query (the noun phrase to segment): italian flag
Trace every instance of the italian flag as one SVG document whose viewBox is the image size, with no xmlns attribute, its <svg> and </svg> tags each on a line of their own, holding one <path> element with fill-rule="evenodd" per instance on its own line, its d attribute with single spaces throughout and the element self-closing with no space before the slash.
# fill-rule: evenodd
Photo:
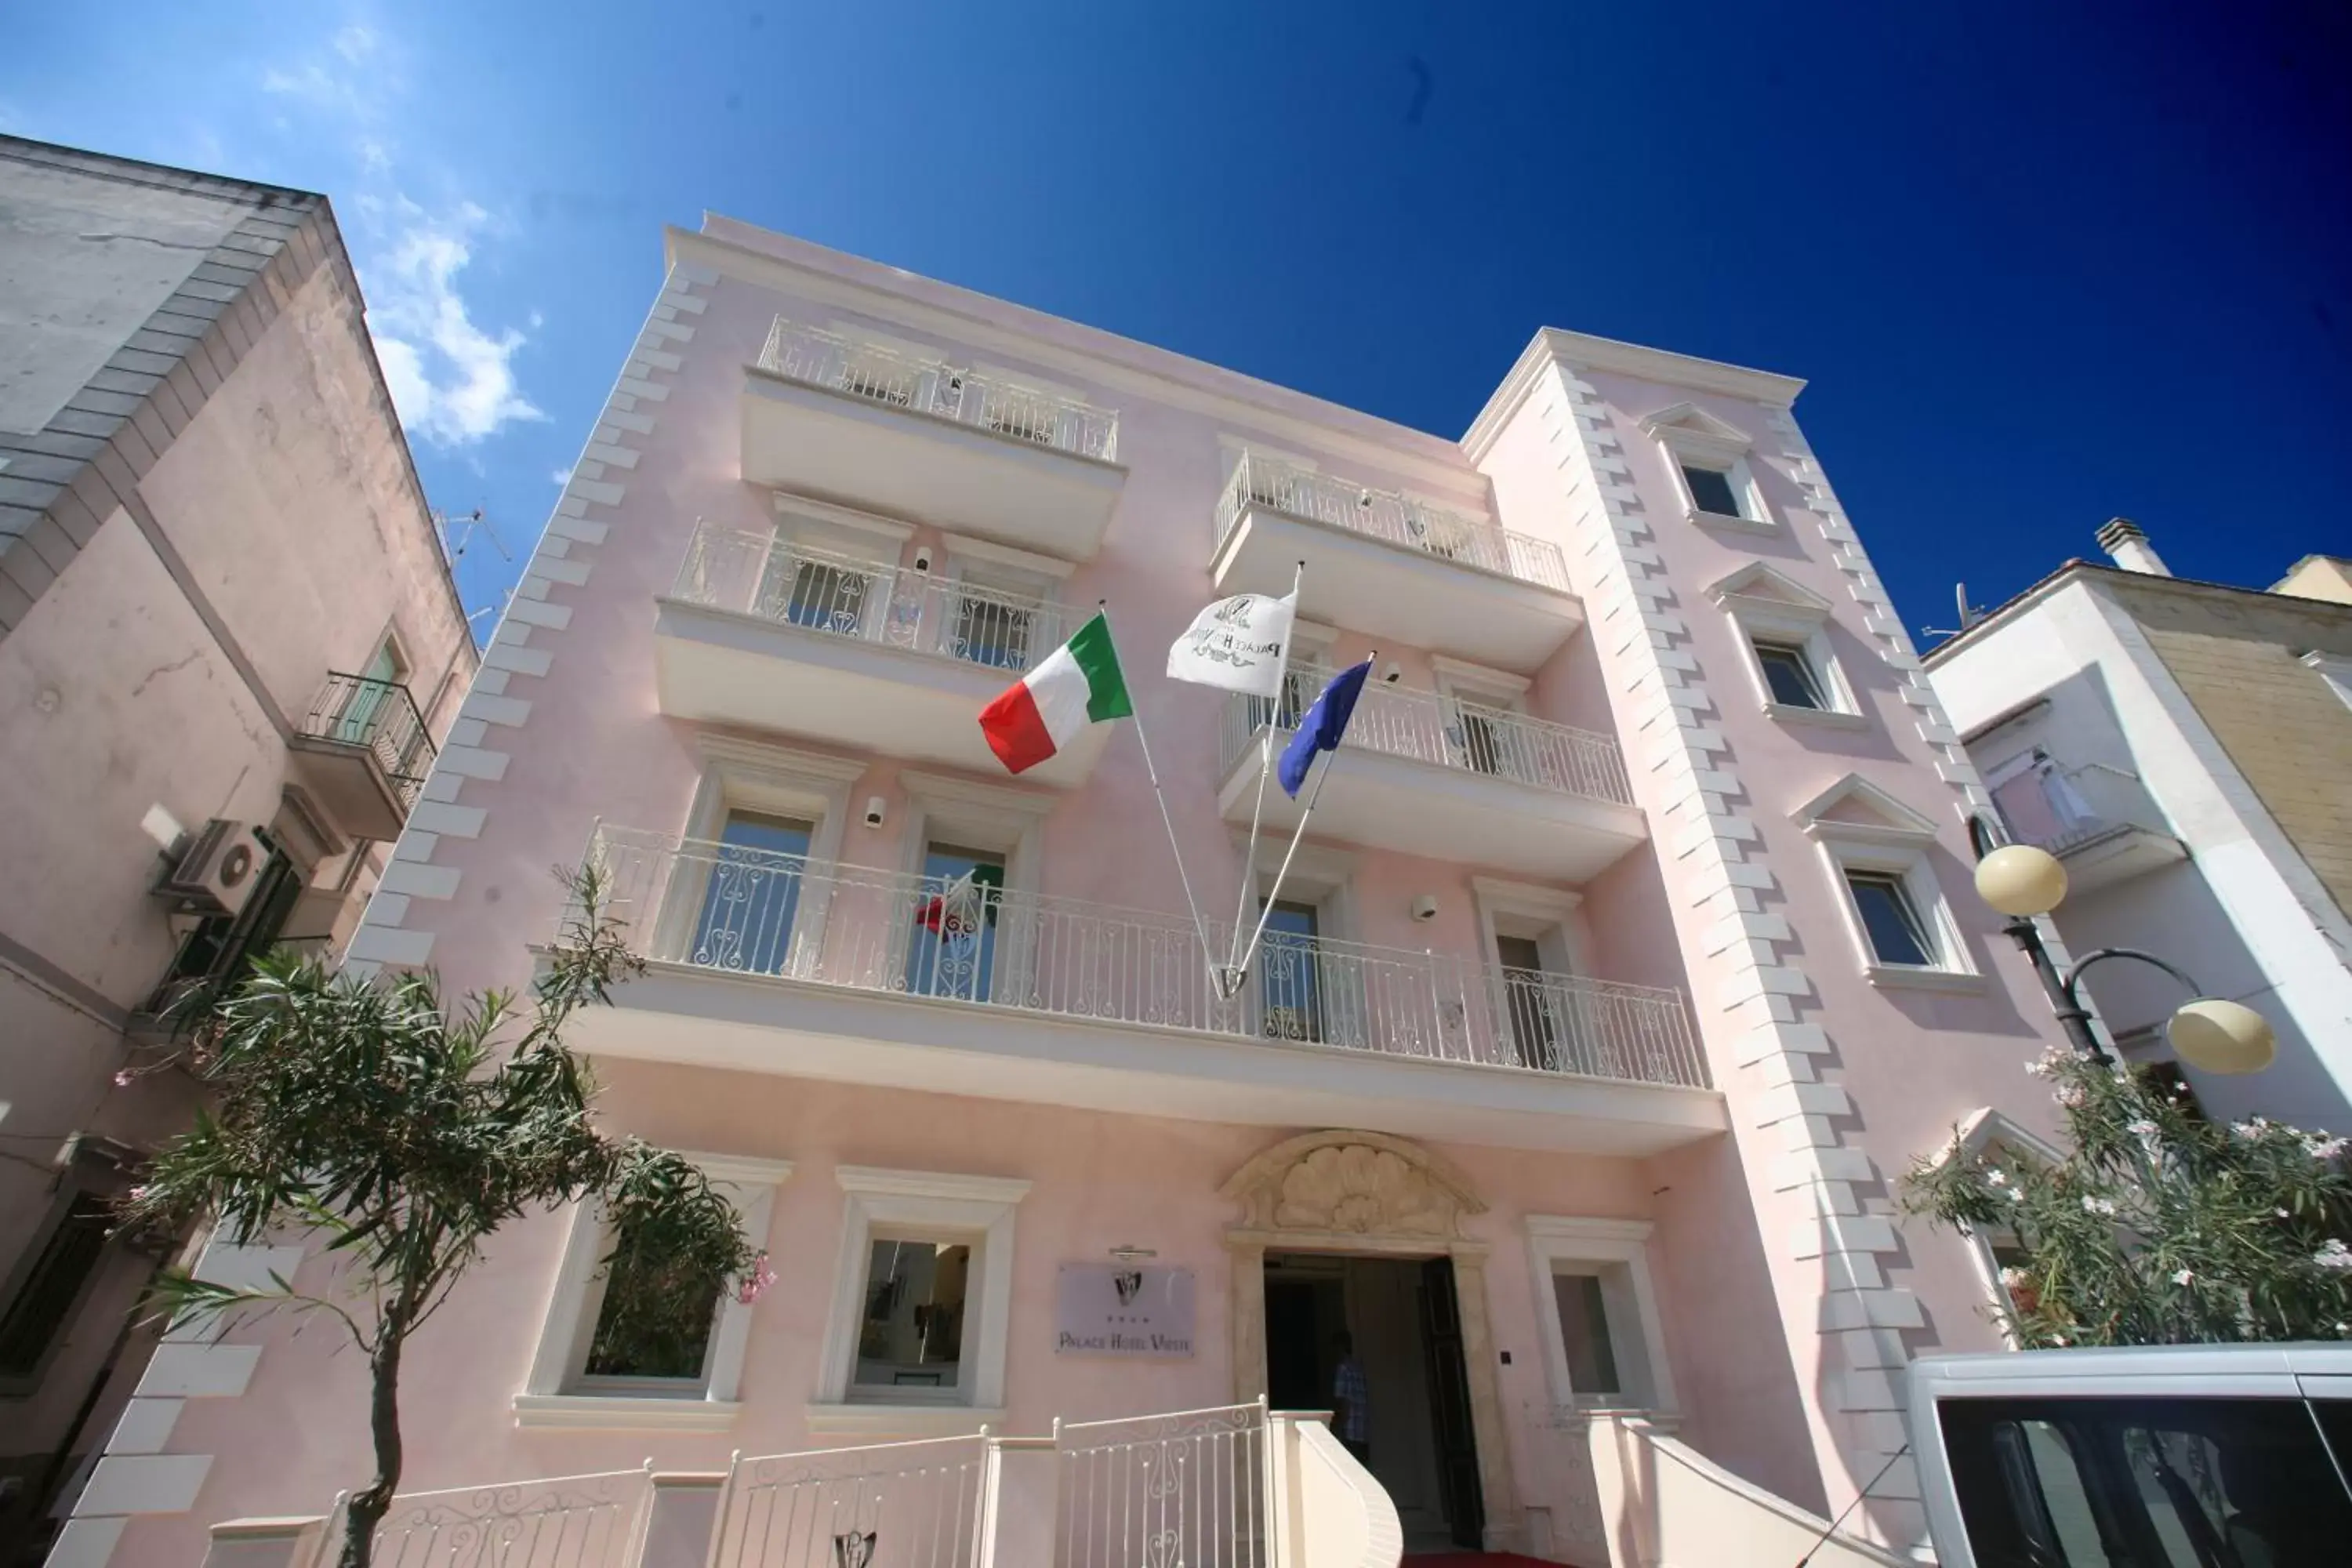
<svg viewBox="0 0 2352 1568">
<path fill-rule="evenodd" d="M 1098 612 L 1065 644 L 982 710 L 978 719 L 989 745 L 1012 773 L 1018 774 L 1055 755 L 1088 724 L 1132 715 L 1133 710 L 1105 616 Z"/>
</svg>

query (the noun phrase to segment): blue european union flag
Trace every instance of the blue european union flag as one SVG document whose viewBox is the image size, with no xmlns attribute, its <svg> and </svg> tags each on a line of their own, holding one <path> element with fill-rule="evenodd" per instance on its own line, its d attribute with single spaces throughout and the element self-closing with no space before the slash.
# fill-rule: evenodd
<svg viewBox="0 0 2352 1568">
<path fill-rule="evenodd" d="M 1284 750 L 1277 766 L 1277 776 L 1286 794 L 1295 798 L 1303 785 L 1317 752 L 1337 750 L 1372 667 L 1370 658 L 1335 676 L 1303 716 L 1297 731 Z"/>
</svg>

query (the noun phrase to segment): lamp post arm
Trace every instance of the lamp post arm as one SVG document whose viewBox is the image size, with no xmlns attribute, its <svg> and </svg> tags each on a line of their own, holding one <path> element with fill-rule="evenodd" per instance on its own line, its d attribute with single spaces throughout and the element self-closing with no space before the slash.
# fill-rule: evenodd
<svg viewBox="0 0 2352 1568">
<path fill-rule="evenodd" d="M 2062 994 L 2069 1007 L 2079 1007 L 2078 987 L 2084 974 L 2093 964 L 2113 958 L 2126 958 L 2146 963 L 2162 970 L 2178 981 L 2195 997 L 2204 996 L 2204 992 L 2186 972 L 2159 957 L 2140 950 L 2126 948 L 2103 948 L 2085 954 L 2066 972 L 2062 983 Z"/>
</svg>

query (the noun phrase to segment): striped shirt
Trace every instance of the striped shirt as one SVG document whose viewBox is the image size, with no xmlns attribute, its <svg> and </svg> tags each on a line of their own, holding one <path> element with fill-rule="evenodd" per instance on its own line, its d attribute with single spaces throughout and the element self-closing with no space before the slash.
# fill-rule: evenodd
<svg viewBox="0 0 2352 1568">
<path fill-rule="evenodd" d="M 1336 1435 L 1344 1441 L 1362 1443 L 1368 1440 L 1369 1412 L 1367 1384 L 1360 1362 L 1352 1354 L 1341 1359 L 1334 1373 L 1333 1398 L 1344 1405 Z"/>
</svg>

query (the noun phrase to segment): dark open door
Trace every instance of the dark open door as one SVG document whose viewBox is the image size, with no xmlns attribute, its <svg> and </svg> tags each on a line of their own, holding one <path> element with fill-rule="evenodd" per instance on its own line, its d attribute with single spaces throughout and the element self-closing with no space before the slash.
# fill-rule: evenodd
<svg viewBox="0 0 2352 1568">
<path fill-rule="evenodd" d="M 1425 1261 L 1421 1269 L 1419 1297 L 1431 1406 L 1433 1415 L 1442 1493 L 1454 1543 L 1473 1551 L 1483 1550 L 1483 1502 L 1454 1270 L 1450 1257 Z"/>
</svg>

